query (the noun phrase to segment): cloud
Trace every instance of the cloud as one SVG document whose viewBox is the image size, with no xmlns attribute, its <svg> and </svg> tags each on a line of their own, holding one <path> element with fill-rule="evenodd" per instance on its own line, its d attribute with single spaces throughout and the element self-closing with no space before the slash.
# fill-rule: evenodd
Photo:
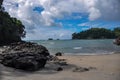
<svg viewBox="0 0 120 80">
<path fill-rule="evenodd" d="M 120 9 L 119 4 L 120 6 L 120 0 L 4 0 L 4 4 L 3 5 L 8 13 L 13 17 L 15 17 L 21 20 L 24 25 L 26 26 L 26 31 L 27 29 L 28 34 L 33 32 L 37 34 L 37 30 L 36 32 L 35 29 L 39 29 L 39 30 L 46 27 L 61 27 L 62 29 L 63 23 L 61 22 L 57 22 L 54 20 L 59 19 L 64 19 L 66 16 L 67 15 L 71 16 L 72 19 L 80 18 L 84 17 L 81 15 L 78 17 L 72 16 L 72 13 L 75 13 L 88 14 L 88 18 L 90 21 L 101 20 L 107 20 L 107 21 L 111 20 L 115 21 L 120 21 Z M 65 30 L 68 32 L 71 30 Z M 52 28 L 54 30 L 53 32 L 55 33 L 55 30 Z M 45 32 L 40 32 L 43 33 Z M 47 37 L 47 34 L 46 35 Z"/>
<path fill-rule="evenodd" d="M 87 22 L 80 24 L 77 25 L 80 27 L 86 28 L 87 27 L 88 28 L 99 27 L 113 29 L 115 27 L 120 27 L 120 22 L 118 21 L 119 22 L 109 21 L 89 21 L 91 22 Z"/>
<path fill-rule="evenodd" d="M 90 14 L 89 17 L 90 20 L 93 21 L 97 19 L 101 16 L 101 14 L 99 10 L 93 7 L 89 9 Z"/>
<path fill-rule="evenodd" d="M 120 11 L 120 6 L 119 8 L 120 2 L 119 0 L 4 0 L 4 4 L 6 11 L 8 11 L 9 12 L 11 16 L 17 17 L 18 18 L 23 20 L 21 21 L 26 21 L 26 23 L 28 19 L 34 21 L 32 22 L 36 23 L 33 18 L 35 17 L 36 21 L 39 21 L 39 23 L 43 22 L 46 26 L 50 26 L 54 25 L 55 27 L 54 18 L 63 18 L 65 14 L 69 15 L 73 13 L 74 12 L 84 13 L 88 13 L 89 15 L 89 19 L 91 20 L 95 20 L 99 18 L 110 20 L 108 19 L 115 20 L 120 20 L 120 15 L 119 17 Z M 36 7 L 40 7 L 44 9 L 44 10 L 40 12 L 42 13 L 38 13 L 32 10 Z M 38 16 L 39 20 L 37 20 L 37 18 Z"/>
<path fill-rule="evenodd" d="M 105 20 L 109 20 L 116 21 L 114 20 L 119 21 L 120 21 L 120 14 L 119 16 L 120 12 L 120 0 L 98 0 L 96 3 L 95 7 L 99 10 L 101 15 L 100 18 Z"/>
<path fill-rule="evenodd" d="M 69 30 L 65 30 L 61 28 L 57 29 L 59 28 L 56 29 L 52 28 L 43 28 L 39 29 L 34 29 L 34 34 L 32 33 L 28 33 L 25 39 L 26 40 L 47 40 L 48 38 L 59 39 L 71 39 L 71 34 L 75 31 Z"/>
</svg>

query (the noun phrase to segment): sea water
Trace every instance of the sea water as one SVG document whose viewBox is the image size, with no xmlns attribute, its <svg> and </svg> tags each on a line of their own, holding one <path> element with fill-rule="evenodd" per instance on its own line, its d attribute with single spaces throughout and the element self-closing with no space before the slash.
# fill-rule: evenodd
<svg viewBox="0 0 120 80">
<path fill-rule="evenodd" d="M 66 54 L 70 55 L 68 54 L 79 55 L 87 55 L 102 54 L 111 54 L 116 52 L 120 52 L 120 46 L 118 46 L 114 44 L 113 43 L 113 39 L 102 39 L 98 40 L 33 40 L 30 42 L 34 42 L 36 43 L 44 46 L 48 49 L 51 54 L 54 54 L 58 52 L 62 52 L 62 53 Z"/>
</svg>

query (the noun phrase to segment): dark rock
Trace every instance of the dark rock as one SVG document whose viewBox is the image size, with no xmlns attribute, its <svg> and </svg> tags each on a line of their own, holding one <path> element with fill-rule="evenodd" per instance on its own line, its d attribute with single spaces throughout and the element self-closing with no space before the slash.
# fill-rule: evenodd
<svg viewBox="0 0 120 80">
<path fill-rule="evenodd" d="M 87 68 L 91 70 L 92 69 L 94 69 L 95 71 L 96 67 L 89 67 Z"/>
<path fill-rule="evenodd" d="M 64 69 L 61 67 L 59 67 L 55 70 L 58 71 L 62 71 Z"/>
<path fill-rule="evenodd" d="M 15 62 L 16 66 L 15 64 L 15 68 L 20 69 L 32 71 L 37 70 L 40 68 L 43 68 L 46 63 L 46 59 L 43 59 L 41 58 L 37 60 L 36 61 L 35 57 L 31 56 L 26 56 L 28 57 L 22 57 L 17 59 Z M 18 63 L 20 64 L 17 64 Z"/>
<path fill-rule="evenodd" d="M 3 57 L 0 53 L 0 64 L 2 61 Z"/>
<path fill-rule="evenodd" d="M 68 65 L 66 61 L 61 61 L 60 60 L 59 65 L 64 66 Z"/>
<path fill-rule="evenodd" d="M 84 72 L 89 71 L 89 68 L 79 67 L 75 67 L 77 68 L 73 69 L 73 72 Z"/>
<path fill-rule="evenodd" d="M 62 53 L 60 52 L 58 52 L 54 55 L 57 56 L 62 56 Z"/>
<path fill-rule="evenodd" d="M 7 47 L 3 53 L 0 57 L 1 57 L 0 59 L 2 64 L 6 66 L 15 68 L 29 71 L 34 71 L 44 67 L 48 58 L 49 54 L 48 50 L 43 46 L 28 42 L 20 42 L 16 43 L 12 43 L 11 46 L 10 44 L 8 49 Z"/>
<path fill-rule="evenodd" d="M 53 61 L 54 60 L 54 56 L 53 55 L 49 55 L 51 56 L 48 56 L 48 61 Z"/>
<path fill-rule="evenodd" d="M 114 44 L 118 45 L 119 47 L 120 45 L 120 37 L 116 38 L 118 39 L 115 39 Z"/>
<path fill-rule="evenodd" d="M 53 40 L 53 38 L 49 38 L 48 40 Z"/>
<path fill-rule="evenodd" d="M 54 56 L 50 55 L 49 57 L 49 61 L 59 61 L 59 58 L 56 56 Z"/>
<path fill-rule="evenodd" d="M 58 61 L 56 62 L 53 63 L 60 65 L 61 66 L 67 66 L 68 65 L 66 61 Z"/>
</svg>

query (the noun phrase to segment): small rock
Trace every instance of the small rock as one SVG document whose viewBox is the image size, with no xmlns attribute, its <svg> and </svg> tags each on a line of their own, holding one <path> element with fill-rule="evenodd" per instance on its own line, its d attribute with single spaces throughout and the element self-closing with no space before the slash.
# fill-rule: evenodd
<svg viewBox="0 0 120 80">
<path fill-rule="evenodd" d="M 80 67 L 75 67 L 77 68 L 73 69 L 73 72 L 85 72 L 90 70 L 88 68 Z"/>
<path fill-rule="evenodd" d="M 55 70 L 58 71 L 62 71 L 64 69 L 61 67 L 59 67 Z"/>
<path fill-rule="evenodd" d="M 54 55 L 57 56 L 62 56 L 62 53 L 60 52 L 58 52 Z"/>
<path fill-rule="evenodd" d="M 64 66 L 69 65 L 66 63 L 68 62 L 62 61 L 58 63 L 62 66 Z"/>
<path fill-rule="evenodd" d="M 67 62 L 63 61 L 59 61 L 54 63 L 57 64 L 61 66 L 65 66 L 68 65 Z"/>
<path fill-rule="evenodd" d="M 88 67 L 88 69 L 96 69 L 96 67 Z"/>
</svg>

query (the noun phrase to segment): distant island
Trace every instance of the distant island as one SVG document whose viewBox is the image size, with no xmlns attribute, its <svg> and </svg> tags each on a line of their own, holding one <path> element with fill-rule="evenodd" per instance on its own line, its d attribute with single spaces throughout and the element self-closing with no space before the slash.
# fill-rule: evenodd
<svg viewBox="0 0 120 80">
<path fill-rule="evenodd" d="M 48 40 L 60 40 L 58 37 L 58 39 L 48 38 Z"/>
<path fill-rule="evenodd" d="M 114 30 L 112 30 L 104 28 L 93 28 L 77 33 L 73 33 L 72 35 L 72 39 L 114 39 L 120 36 L 120 27 L 116 27 L 118 28 L 114 28 Z"/>
<path fill-rule="evenodd" d="M 53 40 L 53 38 L 49 38 L 48 40 Z"/>
</svg>

